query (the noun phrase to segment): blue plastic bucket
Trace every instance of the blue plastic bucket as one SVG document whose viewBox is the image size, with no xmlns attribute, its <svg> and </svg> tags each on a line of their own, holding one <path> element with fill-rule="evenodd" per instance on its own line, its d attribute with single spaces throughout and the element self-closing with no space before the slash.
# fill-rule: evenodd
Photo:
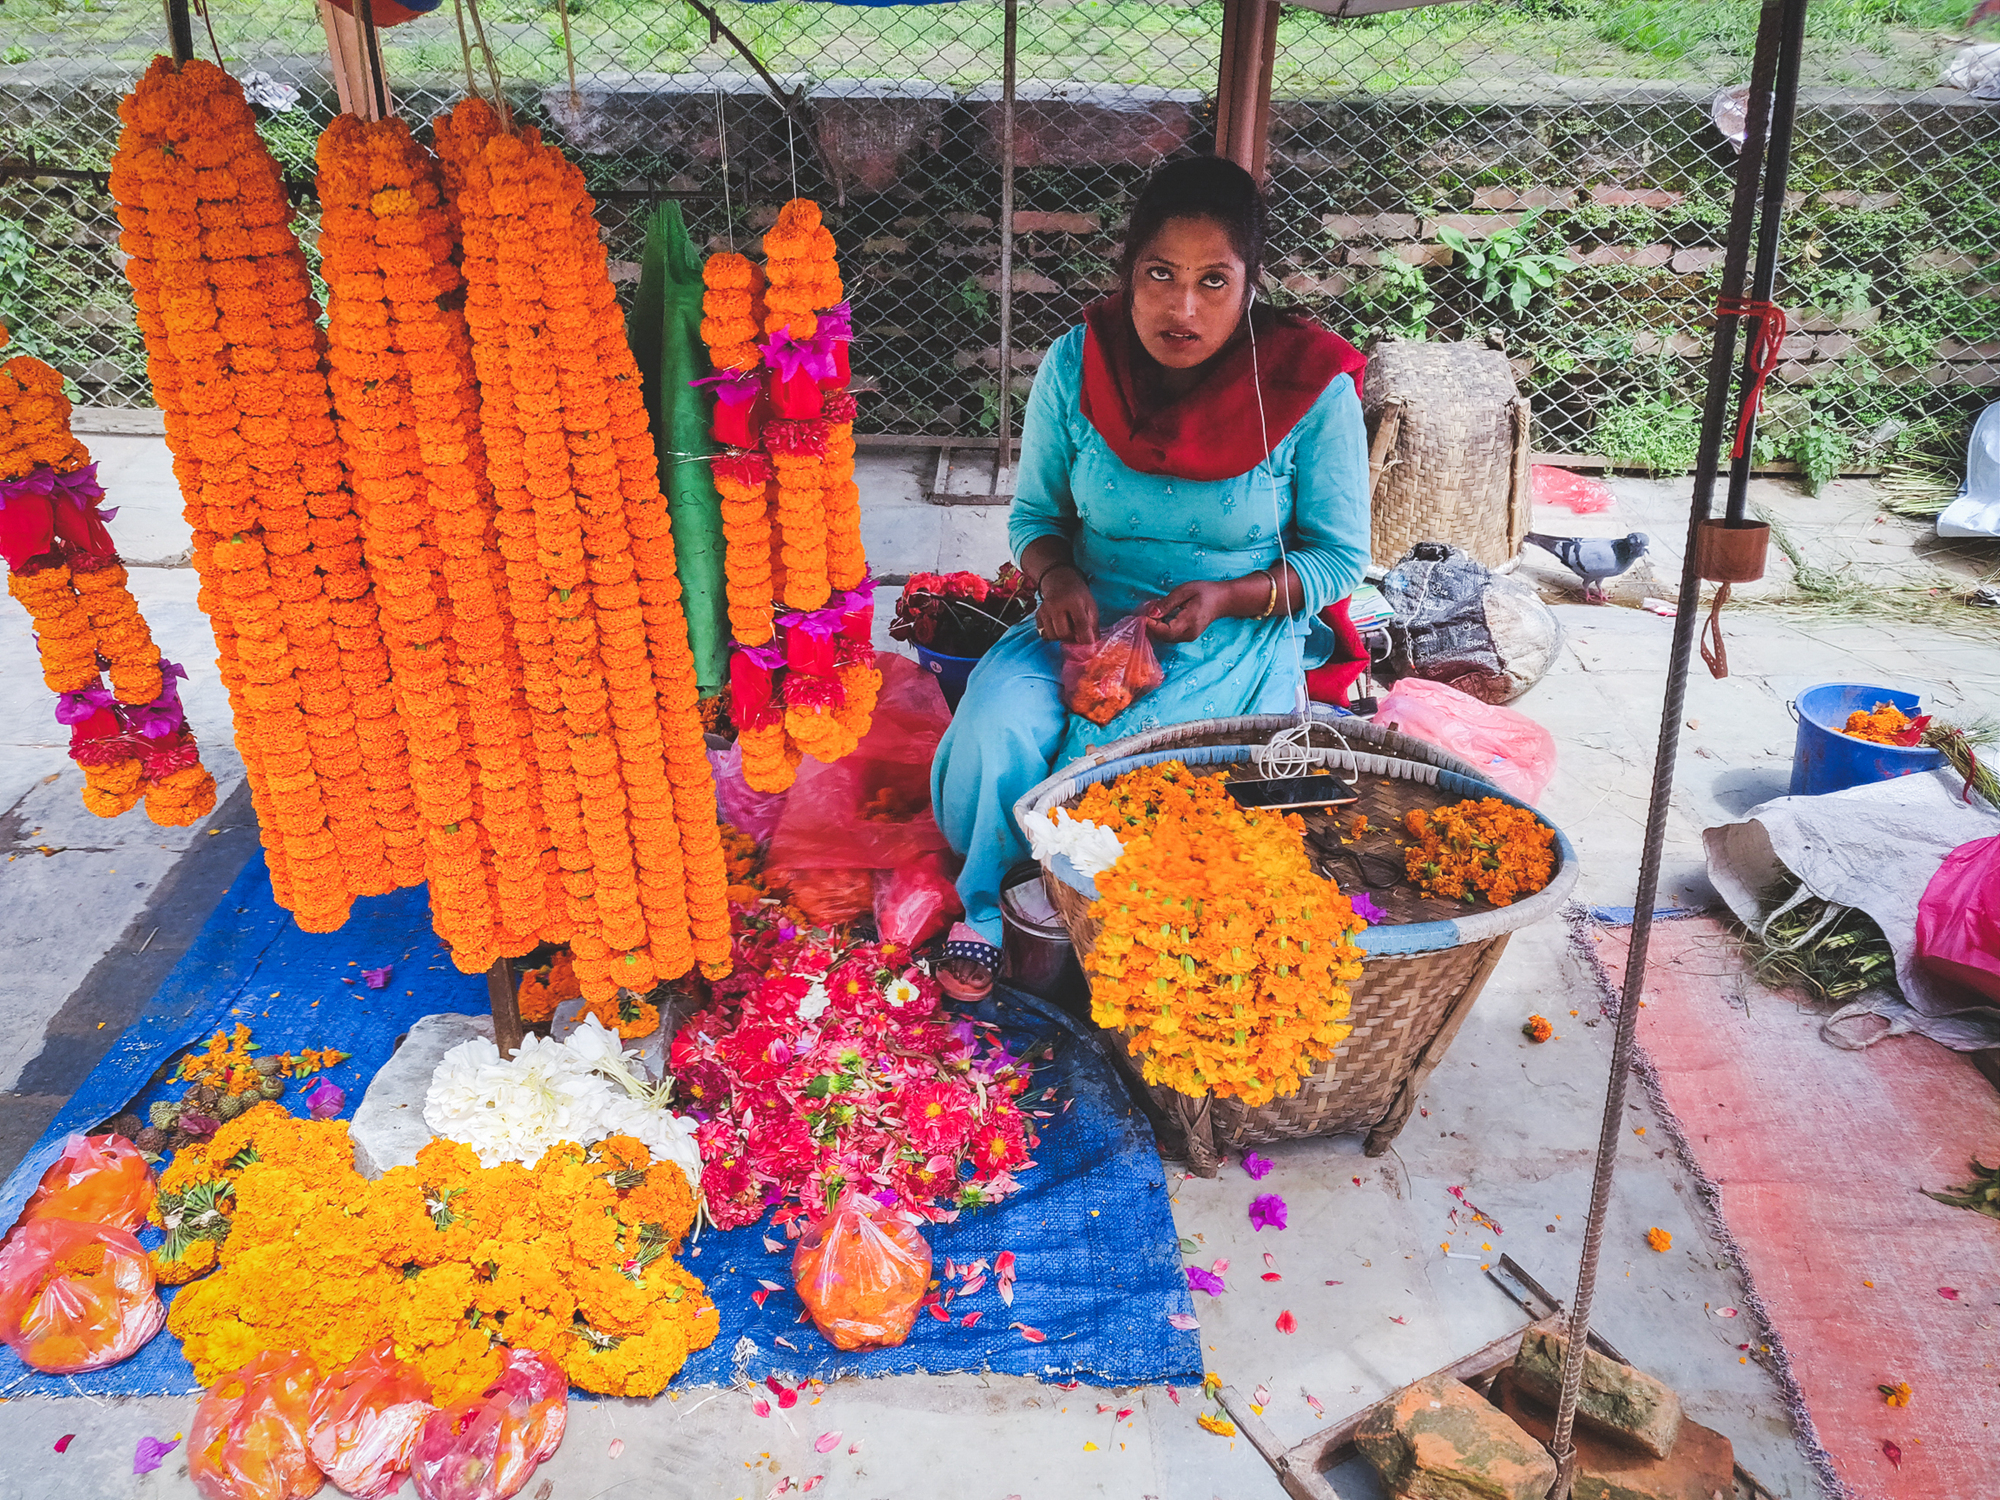
<svg viewBox="0 0 2000 1500">
<path fill-rule="evenodd" d="M 1858 739 L 1841 732 L 1852 712 L 1872 710 L 1878 703 L 1890 702 L 1907 715 L 1916 716 L 1921 701 L 1918 694 L 1883 687 L 1852 683 L 1823 683 L 1799 693 L 1792 706 L 1798 723 L 1790 795 L 1817 795 L 1935 769 L 1945 762 L 1942 753 L 1931 748 L 1884 745 Z"/>
<path fill-rule="evenodd" d="M 948 708 L 955 711 L 963 694 L 968 676 L 980 659 L 948 655 L 936 652 L 917 643 L 915 647 L 920 668 L 936 677 Z"/>
</svg>

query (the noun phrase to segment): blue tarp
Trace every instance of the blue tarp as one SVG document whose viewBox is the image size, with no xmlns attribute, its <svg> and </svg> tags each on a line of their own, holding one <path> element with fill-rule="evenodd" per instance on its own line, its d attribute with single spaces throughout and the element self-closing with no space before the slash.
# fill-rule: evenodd
<svg viewBox="0 0 2000 1500">
<path fill-rule="evenodd" d="M 704 1232 L 682 1259 L 705 1282 L 722 1315 L 715 1344 L 695 1356 L 677 1382 L 727 1384 L 738 1377 L 985 1371 L 1114 1385 L 1200 1380 L 1203 1365 L 1197 1334 L 1173 1329 L 1168 1314 L 1193 1311 L 1154 1139 L 1102 1045 L 1056 1008 L 1004 987 L 980 1008 L 1017 1051 L 1037 1040 L 1054 1043 L 1055 1060 L 1036 1069 L 1036 1086 L 1057 1088 L 1035 1160 L 1015 1198 L 928 1231 L 937 1267 L 1015 1253 L 1018 1269 L 1013 1308 L 1002 1306 L 993 1283 L 953 1312 L 982 1311 L 975 1327 L 923 1317 L 900 1348 L 841 1355 L 799 1316 L 803 1306 L 790 1289 L 789 1246 L 774 1254 L 764 1239 L 785 1240 L 768 1223 L 727 1233 Z M 94 1127 L 134 1101 L 177 1096 L 182 1088 L 156 1075 L 219 1028 L 246 1022 L 265 1053 L 334 1046 L 354 1055 L 328 1075 L 347 1091 L 350 1116 L 370 1079 L 417 1017 L 438 1012 L 480 1013 L 486 1007 L 485 977 L 459 974 L 431 930 L 424 888 L 357 901 L 347 925 L 332 935 L 303 934 L 274 903 L 261 857 L 245 869 L 135 1025 L 83 1082 L 43 1138 L 0 1190 L 0 1223 L 11 1223 L 68 1132 Z M 39 1376 L 0 1348 L 0 1394 L 164 1394 L 197 1390 L 177 1340 L 164 1333 L 123 1365 L 77 1377 Z M 387 965 L 393 970 L 385 990 L 366 990 L 360 971 Z M 761 1309 L 750 1300 L 762 1279 L 782 1284 Z M 302 1112 L 301 1087 L 295 1083 L 280 1102 Z M 1027 1342 L 1015 1322 L 1042 1330 L 1047 1342 Z"/>
</svg>

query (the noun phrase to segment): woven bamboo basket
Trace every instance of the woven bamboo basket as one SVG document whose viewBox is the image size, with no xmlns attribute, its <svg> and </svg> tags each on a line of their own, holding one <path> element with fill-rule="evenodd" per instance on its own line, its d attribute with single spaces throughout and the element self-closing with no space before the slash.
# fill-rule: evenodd
<svg viewBox="0 0 2000 1500">
<path fill-rule="evenodd" d="M 1266 715 L 1195 721 L 1167 726 L 1099 746 L 1063 770 L 1065 774 L 1114 760 L 1161 750 L 1216 746 L 1261 745 L 1278 732 L 1292 728 L 1298 721 L 1294 715 Z M 1476 780 L 1481 779 L 1476 768 L 1431 743 L 1316 702 L 1310 715 L 1312 726 L 1307 743 L 1313 748 L 1350 749 L 1360 754 L 1429 765 Z"/>
<path fill-rule="evenodd" d="M 1529 402 L 1518 394 L 1506 356 L 1471 343 L 1386 342 L 1373 350 L 1366 369 L 1364 412 L 1371 438 L 1372 554 L 1379 563 L 1392 564 L 1417 542 L 1448 539 L 1492 569 L 1513 561 L 1531 518 Z"/>
<path fill-rule="evenodd" d="M 1365 1154 L 1384 1154 L 1411 1114 L 1422 1085 L 1441 1060 L 1516 930 L 1556 913 L 1578 877 L 1575 851 L 1558 830 L 1556 867 L 1547 887 L 1504 908 L 1477 908 L 1423 895 L 1403 879 L 1401 855 L 1388 834 L 1412 808 L 1433 808 L 1473 797 L 1495 797 L 1526 808 L 1498 788 L 1453 770 L 1346 750 L 1314 749 L 1316 762 L 1352 780 L 1361 799 L 1337 814 L 1343 827 L 1361 812 L 1382 835 L 1377 852 L 1341 844 L 1332 814 L 1306 812 L 1307 838 L 1316 866 L 1346 889 L 1366 888 L 1388 918 L 1356 937 L 1365 954 L 1362 977 L 1351 985 L 1350 1035 L 1302 1083 L 1297 1093 L 1257 1108 L 1214 1094 L 1198 1099 L 1145 1081 L 1127 1045 L 1112 1048 L 1170 1126 L 1183 1134 L 1185 1159 L 1198 1175 L 1214 1176 L 1225 1149 L 1366 1130 Z M 1146 765 L 1177 759 L 1189 764 L 1250 768 L 1254 746 L 1237 744 L 1156 749 L 1090 766 L 1074 766 L 1038 786 L 1016 804 L 1016 816 L 1073 806 L 1088 787 Z M 1090 913 L 1097 894 L 1094 882 L 1058 855 L 1043 866 L 1044 885 L 1085 967 L 1102 925 Z"/>
</svg>

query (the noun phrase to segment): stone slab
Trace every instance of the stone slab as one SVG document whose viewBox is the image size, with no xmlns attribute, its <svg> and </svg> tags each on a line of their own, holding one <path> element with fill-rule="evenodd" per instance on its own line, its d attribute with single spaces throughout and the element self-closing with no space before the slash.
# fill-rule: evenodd
<svg viewBox="0 0 2000 1500">
<path fill-rule="evenodd" d="M 1733 1447 L 1727 1438 L 1697 1423 L 1683 1420 L 1672 1452 L 1666 1459 L 1643 1455 L 1582 1430 L 1576 1433 L 1578 1463 L 1571 1500 L 1713 1500 L 1713 1495 L 1735 1496 Z M 1535 1440 L 1546 1443 L 1553 1437 L 1553 1411 L 1522 1393 L 1511 1369 L 1502 1371 L 1492 1394 L 1499 1407 Z"/>
<path fill-rule="evenodd" d="M 1503 1413 L 1458 1380 L 1447 1375 L 1435 1375 L 1399 1391 L 1371 1411 L 1354 1439 L 1361 1454 L 1373 1465 L 1386 1488 L 1402 1500 L 1543 1500 L 1556 1475 L 1556 1465 L 1544 1449 Z"/>
<path fill-rule="evenodd" d="M 1661 1381 L 1591 1350 L 1586 1350 L 1578 1403 L 1578 1420 L 1614 1440 L 1635 1445 L 1662 1459 L 1671 1453 L 1683 1418 L 1678 1396 Z M 1520 1386 L 1539 1399 L 1554 1400 L 1560 1385 L 1566 1341 L 1556 1335 L 1531 1329 L 1525 1334 L 1513 1370 Z"/>
<path fill-rule="evenodd" d="M 397 1050 L 370 1083 L 350 1125 L 356 1171 L 375 1179 L 394 1166 L 415 1164 L 418 1153 L 434 1136 L 423 1120 L 423 1105 L 433 1073 L 443 1056 L 453 1048 L 475 1038 L 493 1039 L 492 1016 L 443 1013 L 423 1017 L 414 1023 Z"/>
</svg>

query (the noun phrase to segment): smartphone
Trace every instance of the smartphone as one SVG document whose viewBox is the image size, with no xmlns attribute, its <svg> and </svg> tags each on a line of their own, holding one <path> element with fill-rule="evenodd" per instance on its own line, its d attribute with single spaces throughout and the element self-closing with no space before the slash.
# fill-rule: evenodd
<svg viewBox="0 0 2000 1500">
<path fill-rule="evenodd" d="M 1308 775 L 1294 777 L 1230 781 L 1225 789 L 1242 807 L 1291 810 L 1300 808 L 1343 806 L 1359 801 L 1359 797 L 1352 785 L 1332 775 Z"/>
</svg>

